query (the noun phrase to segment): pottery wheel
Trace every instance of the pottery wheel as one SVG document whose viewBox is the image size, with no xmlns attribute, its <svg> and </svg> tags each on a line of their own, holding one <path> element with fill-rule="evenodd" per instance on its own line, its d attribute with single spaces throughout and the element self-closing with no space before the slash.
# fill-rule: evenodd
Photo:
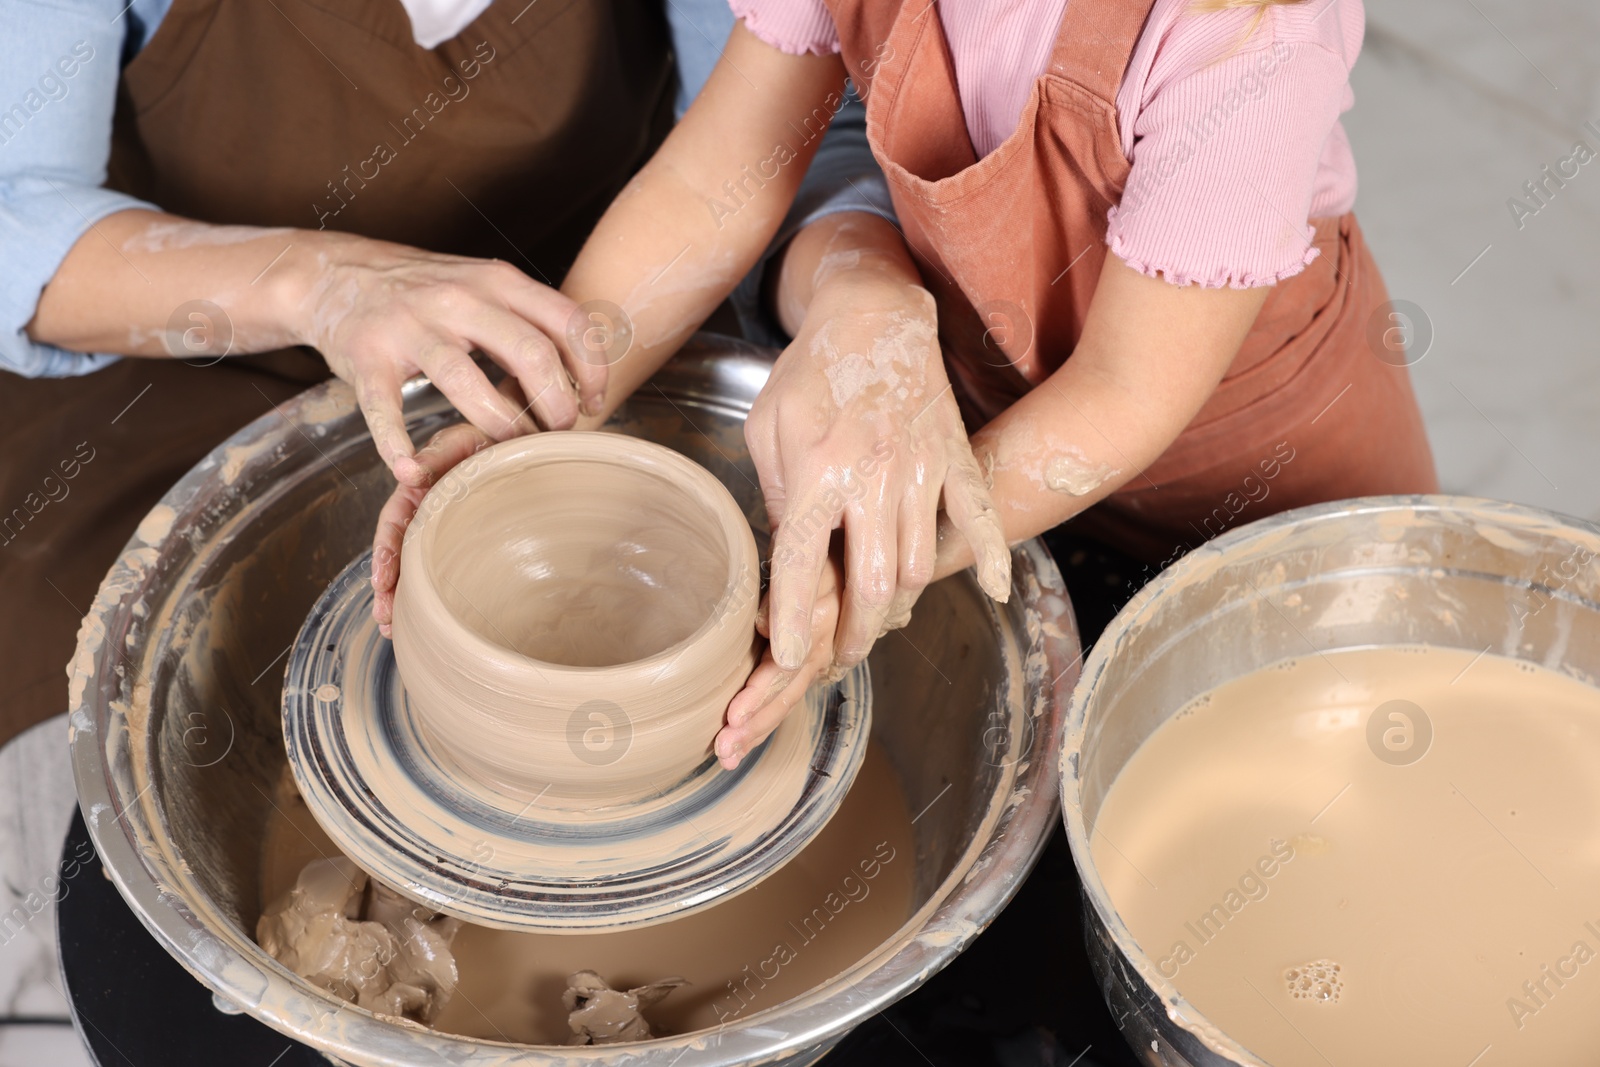
<svg viewBox="0 0 1600 1067">
<path fill-rule="evenodd" d="M 865 756 L 870 720 L 870 686 L 865 662 L 832 686 L 816 685 L 772 736 L 729 773 L 711 755 L 694 773 L 635 803 L 577 811 L 548 808 L 473 780 L 424 745 L 388 641 L 371 619 L 370 551 L 346 566 L 309 615 L 290 654 L 283 697 L 283 726 L 288 760 L 301 793 L 321 826 L 347 855 L 375 877 L 431 908 L 481 925 L 552 932 L 602 931 L 644 925 L 702 909 L 749 887 L 790 859 L 821 830 L 850 787 Z M 574 707 L 568 739 L 600 762 L 630 742 L 625 722 L 613 721 L 604 699 Z"/>
</svg>

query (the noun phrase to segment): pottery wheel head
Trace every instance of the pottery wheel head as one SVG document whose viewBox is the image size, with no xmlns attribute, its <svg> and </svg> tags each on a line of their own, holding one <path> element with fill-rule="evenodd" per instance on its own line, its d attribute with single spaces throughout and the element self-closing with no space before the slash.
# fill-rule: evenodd
<svg viewBox="0 0 1600 1067">
<path fill-rule="evenodd" d="M 370 552 L 353 561 L 330 586 L 307 619 L 291 652 L 283 697 L 283 723 L 288 760 L 301 793 L 320 825 L 348 856 L 381 881 L 429 907 L 481 925 L 548 932 L 601 932 L 646 925 L 703 909 L 750 887 L 788 861 L 820 831 L 844 797 L 866 754 L 870 721 L 870 687 L 865 662 L 834 685 L 817 685 L 767 741 L 729 773 L 709 754 L 692 772 L 649 793 L 610 806 L 545 803 L 538 793 L 475 780 L 428 740 L 402 683 L 391 645 L 371 619 Z M 559 726 L 576 757 L 605 763 L 637 744 L 625 712 L 601 698 L 574 703 Z"/>
</svg>

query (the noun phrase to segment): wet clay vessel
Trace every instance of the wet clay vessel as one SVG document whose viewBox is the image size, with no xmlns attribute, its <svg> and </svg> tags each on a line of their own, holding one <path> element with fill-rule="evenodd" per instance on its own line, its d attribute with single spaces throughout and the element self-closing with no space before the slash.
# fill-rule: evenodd
<svg viewBox="0 0 1600 1067">
<path fill-rule="evenodd" d="M 392 628 L 396 662 L 429 747 L 453 759 L 467 776 L 547 806 L 615 806 L 665 792 L 705 764 L 725 709 L 755 665 L 759 641 L 753 624 L 759 595 L 759 559 L 753 533 L 729 492 L 702 467 L 663 446 L 620 435 L 599 433 L 534 434 L 473 455 L 431 491 L 405 539 Z"/>
</svg>

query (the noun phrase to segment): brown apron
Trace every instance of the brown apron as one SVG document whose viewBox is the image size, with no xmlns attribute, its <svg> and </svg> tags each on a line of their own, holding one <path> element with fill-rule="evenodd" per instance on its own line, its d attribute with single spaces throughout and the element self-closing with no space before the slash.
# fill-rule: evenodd
<svg viewBox="0 0 1600 1067">
<path fill-rule="evenodd" d="M 337 229 L 451 253 L 506 259 L 537 279 L 558 283 L 603 210 L 670 126 L 673 68 L 662 8 L 651 0 L 498 0 L 455 38 L 430 51 L 417 46 L 400 0 L 276 0 L 272 3 L 177 0 L 151 40 L 122 73 L 108 183 L 179 215 L 219 223 Z M 77 625 L 101 580 L 143 516 L 179 477 L 234 431 L 329 374 L 314 351 L 298 349 L 196 367 L 168 360 L 128 359 L 83 378 L 29 380 L 0 371 L 0 674 L 8 681 L 0 706 L 0 742 L 67 707 L 65 665 L 72 656 Z"/>
<path fill-rule="evenodd" d="M 844 58 L 867 97 L 869 141 L 885 173 L 905 236 L 939 305 L 941 343 L 970 427 L 975 430 L 1043 381 L 1068 358 L 1080 336 L 1105 256 L 1108 208 L 1119 202 L 1131 167 L 1122 150 L 1115 99 L 1153 0 L 1068 0 L 1046 73 L 1037 79 L 1015 133 L 988 156 L 977 160 L 966 130 L 950 54 L 935 4 L 828 0 L 841 34 Z M 1162 560 L 1228 528 L 1292 506 L 1359 495 L 1438 491 L 1433 462 L 1407 372 L 1379 359 L 1366 342 L 1368 322 L 1387 298 L 1382 279 L 1352 215 L 1313 221 L 1320 257 L 1272 291 L 1225 378 L 1186 430 L 1142 476 L 1079 518 L 1073 525 L 1149 560 Z"/>
</svg>

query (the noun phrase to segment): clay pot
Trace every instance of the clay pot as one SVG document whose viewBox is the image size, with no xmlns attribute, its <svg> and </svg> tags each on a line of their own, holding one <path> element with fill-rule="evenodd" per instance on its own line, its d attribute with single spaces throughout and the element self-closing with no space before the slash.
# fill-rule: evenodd
<svg viewBox="0 0 1600 1067">
<path fill-rule="evenodd" d="M 668 448 L 617 434 L 562 432 L 527 436 L 489 448 L 453 470 L 428 494 L 405 539 L 393 619 L 394 653 L 412 710 L 435 751 L 473 780 L 554 807 L 623 805 L 666 792 L 712 760 L 710 746 L 729 702 L 753 669 L 757 646 L 754 622 L 759 592 L 759 558 L 749 523 L 728 491 L 704 468 Z"/>
</svg>

